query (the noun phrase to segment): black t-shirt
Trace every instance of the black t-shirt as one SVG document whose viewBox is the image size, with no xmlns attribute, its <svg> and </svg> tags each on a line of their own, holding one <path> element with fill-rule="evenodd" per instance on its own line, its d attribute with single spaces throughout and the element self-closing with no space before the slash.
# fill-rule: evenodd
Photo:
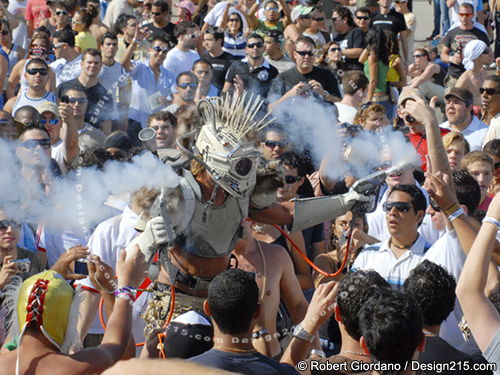
<svg viewBox="0 0 500 375">
<path fill-rule="evenodd" d="M 450 49 L 450 55 L 453 55 L 459 51 L 459 50 L 464 48 L 466 44 L 472 40 L 478 39 L 484 41 L 488 46 L 490 43 L 488 36 L 483 32 L 477 28 L 474 28 L 470 30 L 461 30 L 459 26 L 448 31 L 443 41 L 443 45 Z M 462 64 L 458 65 L 454 64 L 450 62 L 448 71 L 448 75 L 452 77 L 458 79 L 459 77 L 466 70 Z"/>
<path fill-rule="evenodd" d="M 87 109 L 85 115 L 85 121 L 95 127 L 100 129 L 100 123 L 103 121 L 107 121 L 112 119 L 113 108 L 112 95 L 108 93 L 106 89 L 99 83 L 92 87 L 88 88 L 84 87 L 77 78 L 61 83 L 57 88 L 56 93 L 59 98 L 69 89 L 76 89 L 84 91 L 86 93 L 88 101 Z"/>
<path fill-rule="evenodd" d="M 190 357 L 189 361 L 213 367 L 246 375 L 297 375 L 298 373 L 293 367 L 287 364 L 280 363 L 257 352 L 247 353 L 232 353 L 220 351 L 215 349 L 212 349 L 202 354 L 191 358 Z"/>
<path fill-rule="evenodd" d="M 396 35 L 403 31 L 407 30 L 407 27 L 405 19 L 403 15 L 392 8 L 389 13 L 385 14 L 377 13 L 373 18 L 372 27 L 377 27 L 383 30 L 389 30 L 396 34 Z"/>
<path fill-rule="evenodd" d="M 343 34 L 338 33 L 334 34 L 332 40 L 338 42 L 342 49 L 361 48 L 365 49 L 366 45 L 365 40 L 364 40 L 366 33 L 360 29 L 356 27 L 351 29 L 347 33 Z M 358 59 L 345 57 L 345 62 L 347 70 L 363 70 L 363 64 L 359 63 Z"/>
<path fill-rule="evenodd" d="M 214 74 L 213 77 L 212 82 L 220 91 L 223 88 L 225 80 L 226 75 L 229 68 L 233 61 L 237 59 L 237 57 L 233 55 L 226 52 L 223 52 L 222 54 L 216 57 L 213 57 L 208 54 L 202 57 L 206 60 L 211 64 L 214 70 Z"/>
<path fill-rule="evenodd" d="M 169 43 L 171 49 L 177 44 L 177 39 L 174 35 L 174 30 L 175 26 L 173 23 L 169 22 L 165 27 L 159 28 L 152 23 L 145 24 L 144 27 L 148 28 L 151 32 L 151 35 L 147 38 L 150 43 L 154 38 L 159 36 L 165 38 Z"/>
<path fill-rule="evenodd" d="M 225 81 L 232 83 L 237 73 L 244 82 L 244 88 L 249 91 L 260 95 L 265 98 L 267 97 L 269 91 L 274 78 L 278 76 L 278 70 L 271 65 L 265 60 L 264 60 L 263 64 L 255 68 L 251 68 L 246 59 L 234 61 L 229 68 L 226 75 Z"/>
<path fill-rule="evenodd" d="M 337 80 L 333 74 L 329 70 L 317 67 L 313 67 L 312 71 L 306 74 L 301 74 L 295 67 L 279 74 L 272 86 L 270 95 L 281 97 L 298 83 L 301 82 L 308 82 L 312 80 L 318 81 L 329 94 L 340 98 L 341 96 L 339 89 Z"/>
</svg>

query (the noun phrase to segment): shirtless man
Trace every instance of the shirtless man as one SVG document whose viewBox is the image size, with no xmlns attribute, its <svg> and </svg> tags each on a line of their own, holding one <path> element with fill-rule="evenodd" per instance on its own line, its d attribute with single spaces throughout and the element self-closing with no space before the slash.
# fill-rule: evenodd
<svg viewBox="0 0 500 375">
<path fill-rule="evenodd" d="M 285 41 L 285 48 L 287 51 L 289 56 L 293 59 L 294 54 L 293 53 L 296 40 L 303 34 L 306 29 L 310 27 L 311 23 L 311 17 L 310 15 L 313 10 L 313 7 L 306 7 L 302 5 L 298 5 L 292 10 L 291 17 L 292 23 L 287 26 L 284 31 Z"/>
<path fill-rule="evenodd" d="M 297 324 L 304 318 L 308 305 L 295 274 L 293 264 L 289 256 L 283 247 L 255 240 L 251 235 L 250 223 L 246 221 L 243 225 L 244 230 L 242 239 L 237 242 L 233 252 L 238 262 L 238 268 L 250 272 L 256 272 L 256 281 L 261 292 L 260 302 L 261 308 L 261 314 L 254 329 L 255 340 L 253 342 L 255 348 L 263 354 L 273 358 L 279 355 L 281 350 L 276 327 L 276 318 L 281 298 L 282 298 L 291 316 L 293 323 Z"/>
<path fill-rule="evenodd" d="M 19 360 L 20 373 L 25 374 L 44 375 L 73 374 L 71 375 L 100 373 L 122 358 L 128 345 L 131 336 L 132 316 L 132 306 L 128 298 L 117 297 L 101 345 L 97 347 L 80 351 L 72 355 L 67 355 L 60 352 L 53 343 L 58 341 L 49 328 L 47 333 L 43 334 L 38 324 L 46 327 L 51 324 L 43 320 L 51 320 L 53 324 L 54 315 L 47 315 L 55 310 L 47 307 L 51 303 L 56 303 L 63 306 L 63 294 L 67 292 L 61 290 L 70 286 L 51 286 L 61 276 L 56 273 L 53 277 L 48 271 L 40 275 L 44 278 L 52 278 L 48 283 L 45 301 L 43 303 L 47 311 L 43 311 L 42 324 L 32 320 L 30 325 L 23 334 L 18 349 L 0 355 L 0 375 L 10 375 L 16 373 L 16 360 Z M 127 254 L 122 250 L 117 263 L 118 288 L 128 287 L 137 288 L 144 277 L 146 267 L 143 256 L 138 247 L 133 251 Z M 68 259 L 72 261 L 86 255 L 86 248 L 78 247 Z M 68 318 L 59 312 L 57 317 L 66 321 L 67 327 Z M 89 262 L 89 272 L 93 278 L 95 267 L 91 267 Z M 57 296 L 50 298 L 50 290 Z M 102 294 L 109 300 L 111 295 Z M 103 265 L 98 259 L 96 264 Z M 52 343 L 47 337 L 51 336 Z M 68 262 L 63 269 L 67 269 Z M 102 277 L 101 282 L 106 281 Z"/>
</svg>

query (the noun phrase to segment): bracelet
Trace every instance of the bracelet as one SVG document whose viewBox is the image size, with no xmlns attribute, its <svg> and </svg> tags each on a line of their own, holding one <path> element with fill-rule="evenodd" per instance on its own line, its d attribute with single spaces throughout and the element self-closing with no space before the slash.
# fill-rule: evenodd
<svg viewBox="0 0 500 375">
<path fill-rule="evenodd" d="M 453 212 L 453 213 L 448 216 L 448 220 L 451 222 L 458 218 L 460 216 L 465 214 L 464 210 L 460 207 Z"/>
<path fill-rule="evenodd" d="M 482 221 L 483 225 L 485 223 L 489 223 L 493 224 L 498 228 L 496 229 L 500 229 L 500 221 L 498 221 L 495 219 L 491 217 L 484 217 Z"/>
<path fill-rule="evenodd" d="M 252 337 L 253 339 L 257 339 L 261 337 L 269 334 L 269 331 L 265 328 L 263 328 L 259 330 L 252 333 Z"/>
<path fill-rule="evenodd" d="M 133 288 L 129 287 L 123 287 L 118 289 L 113 293 L 116 298 L 122 298 L 127 299 L 133 303 L 136 299 L 137 290 Z"/>
<path fill-rule="evenodd" d="M 326 358 L 326 355 L 324 351 L 316 349 L 312 349 L 310 352 L 310 355 L 313 355 L 318 356 L 322 358 Z"/>
<path fill-rule="evenodd" d="M 459 208 L 459 204 L 458 203 L 454 203 L 452 206 L 447 209 L 444 209 L 443 212 L 444 212 L 446 216 L 450 216 L 453 213 Z"/>
</svg>

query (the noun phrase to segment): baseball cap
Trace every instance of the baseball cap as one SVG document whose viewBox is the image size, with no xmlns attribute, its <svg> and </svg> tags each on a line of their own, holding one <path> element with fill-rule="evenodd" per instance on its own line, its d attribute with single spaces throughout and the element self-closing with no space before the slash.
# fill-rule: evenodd
<svg viewBox="0 0 500 375">
<path fill-rule="evenodd" d="M 424 99 L 423 98 L 419 90 L 415 88 L 411 88 L 405 87 L 401 92 L 398 99 L 398 106 L 404 105 L 405 102 L 409 99 L 415 99 L 416 97 L 420 98 Z"/>
<path fill-rule="evenodd" d="M 309 7 L 302 5 L 296 5 L 298 6 L 294 7 L 291 13 L 291 18 L 292 22 L 295 22 L 300 16 L 304 16 L 308 15 L 313 11 L 313 7 Z"/>
<path fill-rule="evenodd" d="M 194 13 L 196 8 L 194 4 L 190 1 L 188 0 L 184 0 L 174 5 L 179 8 L 183 8 L 187 10 L 190 14 L 192 14 Z"/>
<path fill-rule="evenodd" d="M 468 90 L 464 88 L 458 87 L 453 87 L 445 96 L 444 98 L 447 99 L 453 96 L 463 101 L 468 106 L 472 105 L 473 103 L 473 97 L 472 93 Z"/>
<path fill-rule="evenodd" d="M 55 116 L 59 116 L 58 109 L 55 103 L 47 101 L 43 101 L 37 108 L 38 112 L 41 114 L 45 113 L 46 112 L 50 112 L 54 114 Z"/>
<path fill-rule="evenodd" d="M 103 149 L 111 148 L 112 147 L 120 149 L 125 151 L 129 151 L 132 147 L 132 145 L 128 136 L 126 132 L 120 131 L 116 131 L 112 133 L 106 138 Z"/>
</svg>

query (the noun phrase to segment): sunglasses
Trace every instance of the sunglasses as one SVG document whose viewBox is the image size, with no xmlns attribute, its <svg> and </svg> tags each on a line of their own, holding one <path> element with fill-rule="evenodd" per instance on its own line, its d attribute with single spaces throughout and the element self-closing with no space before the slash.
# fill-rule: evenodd
<svg viewBox="0 0 500 375">
<path fill-rule="evenodd" d="M 156 52 L 167 53 L 168 51 L 168 47 L 164 46 L 166 47 L 154 46 L 153 49 Z"/>
<path fill-rule="evenodd" d="M 185 36 L 189 39 L 194 39 L 198 37 L 200 35 L 194 34 L 188 34 Z"/>
<path fill-rule="evenodd" d="M 485 93 L 490 96 L 494 95 L 500 92 L 498 89 L 492 88 L 482 88 L 482 86 L 479 90 L 481 95 Z"/>
<path fill-rule="evenodd" d="M 276 7 L 268 7 L 270 8 L 265 8 L 265 11 L 277 11 L 280 9 Z"/>
<path fill-rule="evenodd" d="M 35 140 L 28 140 L 22 143 L 21 142 L 21 147 L 23 147 L 32 150 L 37 149 L 35 148 L 39 146 L 44 149 L 48 149 L 49 148 L 51 144 L 49 139 L 42 139 L 38 140 L 34 139 Z"/>
<path fill-rule="evenodd" d="M 0 230 L 5 230 L 9 228 L 10 227 L 17 230 L 22 226 L 20 224 L 13 220 L 0 220 Z"/>
<path fill-rule="evenodd" d="M 229 17 L 228 22 L 240 22 L 240 19 L 238 18 L 230 18 Z"/>
<path fill-rule="evenodd" d="M 256 43 L 248 43 L 246 47 L 251 49 L 256 47 L 258 48 L 262 48 L 264 46 L 262 42 L 258 42 Z"/>
<path fill-rule="evenodd" d="M 309 15 L 302 15 L 298 17 L 301 19 L 311 19 L 311 16 Z"/>
<path fill-rule="evenodd" d="M 151 12 L 152 15 L 157 16 L 159 16 L 163 13 L 159 12 Z"/>
<path fill-rule="evenodd" d="M 64 16 L 68 15 L 68 12 L 66 11 L 57 11 L 54 13 L 58 16 Z"/>
<path fill-rule="evenodd" d="M 326 18 L 322 17 L 312 17 L 312 20 L 319 22 L 324 20 Z"/>
<path fill-rule="evenodd" d="M 395 208 L 398 212 L 402 213 L 406 213 L 410 211 L 412 207 L 412 204 L 408 202 L 393 202 L 386 201 L 383 205 L 383 210 L 386 212 L 390 212 L 392 208 Z"/>
<path fill-rule="evenodd" d="M 191 88 L 195 88 L 199 85 L 196 83 L 180 83 L 182 84 L 178 84 L 177 87 L 179 87 L 183 89 Z"/>
<path fill-rule="evenodd" d="M 284 178 L 286 184 L 292 184 L 298 182 L 301 178 L 301 176 L 296 176 L 286 175 Z"/>
<path fill-rule="evenodd" d="M 471 17 L 474 15 L 471 13 L 459 13 L 459 16 L 464 17 Z"/>
<path fill-rule="evenodd" d="M 437 203 L 436 203 L 434 199 L 430 199 L 430 205 L 435 212 L 440 212 L 441 210 Z"/>
<path fill-rule="evenodd" d="M 269 141 L 269 140 L 264 142 L 265 146 L 270 148 L 273 149 L 276 147 L 285 148 L 290 143 L 283 141 Z"/>
<path fill-rule="evenodd" d="M 341 48 L 337 47 L 333 47 L 335 48 L 331 48 L 330 47 L 329 52 L 336 52 L 341 51 Z"/>
<path fill-rule="evenodd" d="M 87 103 L 88 101 L 88 99 L 86 98 L 80 98 L 72 97 L 68 97 L 68 101 L 71 103 Z"/>
<path fill-rule="evenodd" d="M 355 17 L 359 20 L 364 20 L 366 21 L 370 19 L 370 17 L 366 16 L 357 16 Z"/>
<path fill-rule="evenodd" d="M 29 68 L 31 69 L 27 69 L 26 72 L 27 73 L 30 75 L 35 75 L 38 73 L 43 76 L 46 76 L 48 73 L 48 69 L 44 68 Z"/>
<path fill-rule="evenodd" d="M 298 50 L 294 51 L 301 56 L 310 56 L 310 57 L 314 56 L 314 55 L 313 51 L 296 51 Z"/>
<path fill-rule="evenodd" d="M 412 58 L 418 58 L 426 56 L 423 54 L 417 54 L 412 56 L 414 57 Z"/>
<path fill-rule="evenodd" d="M 59 119 L 55 118 L 53 119 L 42 119 L 40 120 L 40 124 L 45 125 L 57 125 L 59 123 Z"/>
<path fill-rule="evenodd" d="M 339 18 L 337 17 L 332 17 L 331 19 L 334 24 Z"/>
</svg>

